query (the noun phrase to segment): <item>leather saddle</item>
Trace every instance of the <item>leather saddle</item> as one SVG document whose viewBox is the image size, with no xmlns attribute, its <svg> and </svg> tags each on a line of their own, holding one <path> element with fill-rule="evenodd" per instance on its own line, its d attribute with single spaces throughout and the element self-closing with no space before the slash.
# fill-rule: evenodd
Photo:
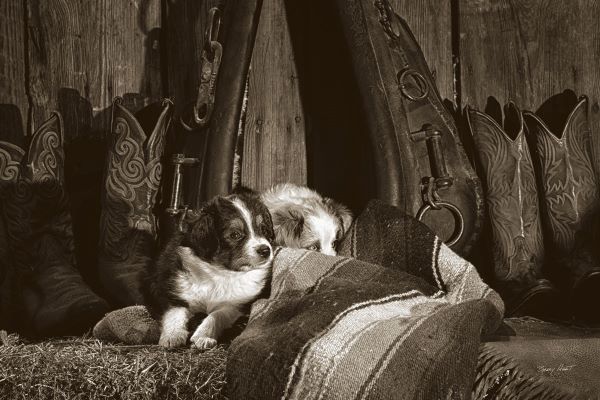
<svg viewBox="0 0 600 400">
<path fill-rule="evenodd" d="M 379 199 L 396 206 L 425 223 L 459 254 L 465 255 L 478 236 L 483 214 L 483 198 L 480 183 L 463 149 L 454 120 L 443 104 L 431 73 L 416 39 L 405 21 L 395 14 L 387 0 L 336 0 L 336 6 L 343 29 L 347 47 L 351 49 L 354 77 L 359 90 L 375 165 L 376 195 Z"/>
</svg>

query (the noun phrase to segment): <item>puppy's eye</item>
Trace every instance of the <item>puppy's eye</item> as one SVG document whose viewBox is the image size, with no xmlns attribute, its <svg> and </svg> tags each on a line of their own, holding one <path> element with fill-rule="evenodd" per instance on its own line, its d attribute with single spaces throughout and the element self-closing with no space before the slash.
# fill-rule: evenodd
<svg viewBox="0 0 600 400">
<path fill-rule="evenodd" d="M 312 251 L 320 251 L 320 246 L 317 244 L 313 244 L 305 248 Z"/>
<path fill-rule="evenodd" d="M 244 235 L 240 232 L 238 231 L 234 231 L 229 234 L 229 238 L 236 241 L 241 239 L 243 236 Z"/>
<path fill-rule="evenodd" d="M 334 242 L 333 240 L 332 247 L 335 250 L 337 250 L 337 249 L 339 245 L 339 240 L 335 240 Z"/>
</svg>

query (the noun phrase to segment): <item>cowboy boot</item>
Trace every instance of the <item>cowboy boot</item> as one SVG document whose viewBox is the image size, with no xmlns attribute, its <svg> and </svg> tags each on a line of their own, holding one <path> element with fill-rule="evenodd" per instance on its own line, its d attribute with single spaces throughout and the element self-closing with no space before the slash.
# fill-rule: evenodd
<svg viewBox="0 0 600 400">
<path fill-rule="evenodd" d="M 493 287 L 498 290 L 505 302 L 508 316 L 530 315 L 542 317 L 550 317 L 556 312 L 557 292 L 549 280 L 543 278 L 544 249 L 534 170 L 525 135 L 522 114 L 512 102 L 505 107 L 505 118 L 502 126 L 487 114 L 471 109 L 467 109 L 467 121 L 473 136 L 475 146 L 486 198 L 488 221 L 491 232 L 491 250 L 493 262 Z"/>
<path fill-rule="evenodd" d="M 524 116 L 542 198 L 542 216 L 550 277 L 568 293 L 574 311 L 580 318 L 600 320 L 600 311 L 590 305 L 600 300 L 600 258 L 598 258 L 597 242 L 589 240 L 595 234 L 587 224 L 597 218 L 600 205 L 598 186 L 592 163 L 590 130 L 588 122 L 588 99 L 581 96 L 562 126 L 562 131 L 551 130 L 545 121 L 532 112 L 525 112 Z"/>
<path fill-rule="evenodd" d="M 3 218 L 0 217 L 0 329 L 14 330 L 14 327 L 10 326 L 13 319 L 9 316 L 12 312 L 11 300 L 14 296 L 12 292 L 11 277 L 10 264 L 8 261 L 9 254 L 8 243 L 8 236 Z M 0 157 L 4 156 L 0 150 Z"/>
<path fill-rule="evenodd" d="M 25 325 L 32 328 L 35 335 L 45 336 L 81 334 L 93 326 L 108 310 L 108 305 L 87 286 L 76 268 L 73 236 L 67 195 L 64 180 L 64 149 L 62 121 L 58 113 L 54 113 L 34 134 L 25 160 L 25 152 L 13 150 L 15 155 L 13 172 L 18 175 L 14 183 L 5 194 L 3 205 L 12 268 L 17 276 L 17 287 L 23 286 L 23 297 L 17 301 L 24 307 L 26 320 Z M 11 147 L 6 143 L 0 143 L 3 149 Z"/>
<path fill-rule="evenodd" d="M 11 239 L 7 225 L 6 212 L 11 208 L 8 202 L 9 195 L 17 184 L 20 173 L 20 164 L 25 154 L 20 147 L 5 141 L 0 141 L 0 205 L 0 247 L 0 329 L 6 329 L 10 331 L 20 330 L 19 315 L 23 315 L 19 300 L 19 296 L 22 278 L 26 275 L 29 270 L 28 264 L 18 266 L 12 259 L 15 248 L 15 241 Z"/>
<path fill-rule="evenodd" d="M 110 302 L 120 307 L 143 303 L 139 285 L 139 274 L 144 272 L 156 252 L 157 226 L 154 210 L 162 173 L 161 157 L 163 153 L 165 136 L 171 119 L 172 103 L 168 100 L 152 105 L 138 113 L 139 120 L 123 106 L 121 98 L 116 98 L 113 104 L 113 114 L 111 126 L 112 140 L 109 146 L 104 180 L 99 245 L 99 277 Z M 141 118 L 142 114 L 149 117 Z"/>
</svg>

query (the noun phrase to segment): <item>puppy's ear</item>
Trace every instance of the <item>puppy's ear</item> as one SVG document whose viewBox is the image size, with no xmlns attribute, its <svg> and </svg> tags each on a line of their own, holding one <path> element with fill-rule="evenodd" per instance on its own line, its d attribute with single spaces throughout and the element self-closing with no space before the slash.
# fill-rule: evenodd
<svg viewBox="0 0 600 400">
<path fill-rule="evenodd" d="M 182 245 L 193 249 L 199 257 L 206 259 L 212 258 L 218 247 L 218 239 L 216 223 L 218 210 L 215 204 L 211 203 L 198 210 L 188 211 L 182 223 L 183 238 Z"/>
<path fill-rule="evenodd" d="M 275 240 L 275 235 L 273 219 L 270 212 L 266 206 L 262 205 L 262 210 L 261 214 L 263 217 L 264 235 L 272 245 Z"/>
<path fill-rule="evenodd" d="M 332 214 L 336 216 L 340 221 L 342 229 L 342 234 L 345 234 L 349 229 L 353 221 L 353 217 L 351 211 L 345 206 L 341 204 L 330 198 L 324 198 L 323 200 L 326 206 Z"/>
<path fill-rule="evenodd" d="M 198 221 L 201 215 L 201 211 L 197 209 L 187 209 L 181 218 L 179 222 L 179 227 L 180 231 L 185 233 L 189 231 L 194 223 Z"/>
<path fill-rule="evenodd" d="M 277 244 L 287 246 L 291 246 L 296 243 L 302 234 L 304 227 L 304 217 L 301 209 L 293 207 L 287 207 L 275 211 L 272 215 L 273 225 Z"/>
<path fill-rule="evenodd" d="M 243 195 L 251 197 L 258 197 L 258 192 L 252 189 L 242 185 L 238 185 L 233 189 L 232 194 L 239 195 Z"/>
</svg>

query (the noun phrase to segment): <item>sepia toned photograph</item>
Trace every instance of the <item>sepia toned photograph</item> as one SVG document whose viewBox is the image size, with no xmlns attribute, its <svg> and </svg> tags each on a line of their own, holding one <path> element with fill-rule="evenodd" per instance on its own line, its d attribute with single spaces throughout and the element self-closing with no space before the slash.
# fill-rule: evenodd
<svg viewBox="0 0 600 400">
<path fill-rule="evenodd" d="M 0 400 L 178 400 L 491 400 L 600 399 L 600 2 L 587 0 L 0 0 Z"/>
</svg>

